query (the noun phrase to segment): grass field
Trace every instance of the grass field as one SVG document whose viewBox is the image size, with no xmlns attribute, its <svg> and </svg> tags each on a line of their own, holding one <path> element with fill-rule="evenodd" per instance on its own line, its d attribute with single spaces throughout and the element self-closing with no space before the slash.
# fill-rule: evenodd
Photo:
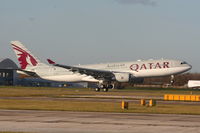
<svg viewBox="0 0 200 133">
<path fill-rule="evenodd" d="M 14 132 L 4 131 L 0 131 L 0 133 L 29 133 L 27 132 Z"/>
<path fill-rule="evenodd" d="M 153 107 L 142 106 L 138 103 L 132 103 L 134 102 L 129 103 L 129 110 L 121 110 L 121 102 L 114 102 L 86 101 L 54 100 L 34 100 L 29 99 L 25 100 L 13 99 L 0 99 L 0 109 L 4 109 L 35 110 L 49 110 L 72 111 L 84 111 L 107 112 L 123 112 L 146 113 L 155 113 L 178 114 L 193 114 L 200 115 L 200 105 L 191 105 L 169 104 L 158 104 L 157 106 Z M 200 95 L 200 91 L 198 90 L 176 89 L 170 88 L 166 89 L 158 88 L 130 88 L 123 90 L 112 90 L 108 92 L 94 92 L 93 90 L 84 88 L 80 89 L 70 88 L 72 89 L 66 88 L 46 88 L 24 87 L 0 87 L 0 97 L 37 97 L 56 97 L 60 98 L 65 97 L 76 95 L 115 95 L 122 95 L 129 96 L 133 95 L 162 96 L 167 93 L 168 94 L 191 94 L 191 90 L 193 94 Z"/>
<path fill-rule="evenodd" d="M 66 97 L 76 95 L 115 95 L 120 96 L 118 95 L 129 96 L 133 95 L 136 96 L 145 96 L 143 95 L 152 96 L 162 96 L 165 94 L 193 94 L 200 95 L 200 91 L 198 90 L 184 89 L 164 88 L 129 88 L 121 90 L 109 90 L 109 92 L 96 92 L 92 89 L 84 88 L 56 88 L 38 87 L 0 87 L 0 97 L 44 97 Z"/>
<path fill-rule="evenodd" d="M 174 114 L 193 114 L 200 115 L 200 106 L 198 105 L 180 105 L 160 104 L 154 107 L 140 106 L 139 103 L 129 103 L 129 109 L 127 110 L 122 110 L 121 107 L 121 103 L 119 102 L 87 102 L 67 101 L 59 101 L 53 100 L 55 101 L 49 100 L 42 101 L 38 100 L 0 100 L 0 109 L 4 109 L 23 110 L 46 110 L 53 111 L 57 110 L 62 111 L 75 111 L 104 112 L 124 112 L 143 113 L 155 113 Z"/>
</svg>

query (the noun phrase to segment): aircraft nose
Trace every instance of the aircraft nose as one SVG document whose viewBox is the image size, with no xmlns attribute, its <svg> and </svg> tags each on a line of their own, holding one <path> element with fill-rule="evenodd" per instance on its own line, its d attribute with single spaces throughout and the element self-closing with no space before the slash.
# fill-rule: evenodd
<svg viewBox="0 0 200 133">
<path fill-rule="evenodd" d="M 188 70 L 192 69 L 192 65 L 188 64 Z"/>
</svg>

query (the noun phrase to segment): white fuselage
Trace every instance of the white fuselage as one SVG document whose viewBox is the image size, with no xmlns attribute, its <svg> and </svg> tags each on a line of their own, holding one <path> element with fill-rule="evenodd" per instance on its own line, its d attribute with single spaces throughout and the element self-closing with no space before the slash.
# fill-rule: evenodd
<svg viewBox="0 0 200 133">
<path fill-rule="evenodd" d="M 167 60 L 161 59 L 163 60 L 152 60 L 140 61 L 128 62 L 108 63 L 101 64 L 83 65 L 78 65 L 77 67 L 92 69 L 99 70 L 104 70 L 114 72 L 124 72 L 129 73 L 132 75 L 137 78 L 154 77 L 164 76 L 173 75 L 185 72 L 191 69 L 191 65 L 190 65 L 185 62 L 176 60 Z M 38 66 L 34 69 L 32 69 L 32 71 L 36 72 L 40 77 L 44 79 L 56 81 L 73 82 L 84 82 L 82 81 L 89 82 L 98 82 L 100 81 L 96 79 L 91 76 L 88 76 L 84 74 L 81 74 L 77 72 L 73 72 L 64 68 L 59 67 L 55 66 L 50 66 L 46 65 L 46 67 L 42 66 L 43 67 Z"/>
</svg>

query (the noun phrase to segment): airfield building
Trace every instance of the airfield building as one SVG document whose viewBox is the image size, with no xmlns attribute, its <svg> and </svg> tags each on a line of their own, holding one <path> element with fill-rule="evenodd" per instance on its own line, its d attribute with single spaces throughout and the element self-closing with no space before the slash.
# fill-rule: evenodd
<svg viewBox="0 0 200 133">
<path fill-rule="evenodd" d="M 16 83 L 16 78 L 17 74 L 16 73 L 16 69 L 18 69 L 18 66 L 11 60 L 7 58 L 8 59 L 0 59 L 0 85 L 15 85 Z"/>
</svg>

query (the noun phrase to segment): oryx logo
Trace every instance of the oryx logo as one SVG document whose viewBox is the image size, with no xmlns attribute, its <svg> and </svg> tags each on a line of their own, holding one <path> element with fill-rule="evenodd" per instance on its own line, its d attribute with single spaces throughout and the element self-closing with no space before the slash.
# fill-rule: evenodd
<svg viewBox="0 0 200 133">
<path fill-rule="evenodd" d="M 20 63 L 21 69 L 26 69 L 27 65 L 36 66 L 38 63 L 34 57 L 21 48 L 13 44 L 12 43 L 13 48 L 16 52 L 19 63 Z"/>
</svg>

